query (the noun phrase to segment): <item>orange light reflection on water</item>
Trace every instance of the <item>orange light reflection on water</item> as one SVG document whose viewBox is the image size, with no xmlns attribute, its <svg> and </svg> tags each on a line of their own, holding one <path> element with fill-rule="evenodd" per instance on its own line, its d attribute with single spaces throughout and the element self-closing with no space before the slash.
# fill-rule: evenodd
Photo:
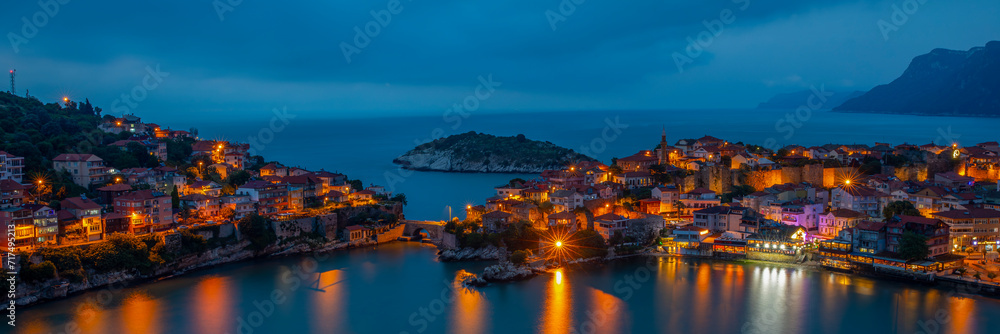
<svg viewBox="0 0 1000 334">
<path fill-rule="evenodd" d="M 558 269 L 550 280 L 544 305 L 545 305 L 541 320 L 541 327 L 540 332 L 549 334 L 564 333 L 569 332 L 572 322 L 572 300 L 569 282 L 562 279 L 563 275 L 563 269 Z"/>
<path fill-rule="evenodd" d="M 489 309 L 490 307 L 489 303 L 478 290 L 461 287 L 461 279 L 472 274 L 462 270 L 458 274 L 453 282 L 453 290 L 445 293 L 454 293 L 455 304 L 451 309 L 450 317 L 451 321 L 448 332 L 453 333 L 482 333 L 486 332 L 489 325 L 490 313 Z M 448 298 L 451 296 L 447 296 L 443 298 Z"/>
<path fill-rule="evenodd" d="M 319 316 L 311 317 L 311 327 L 318 330 L 314 332 L 329 333 L 334 333 L 349 328 L 349 324 L 344 321 L 344 314 L 347 313 L 346 302 L 348 300 L 347 277 L 346 273 L 341 270 L 331 270 L 318 274 L 316 278 L 311 277 L 303 282 L 313 288 L 320 289 L 323 291 L 307 290 L 305 293 L 307 297 L 311 299 L 312 304 Z"/>
<path fill-rule="evenodd" d="M 160 333 L 164 330 L 161 328 L 160 309 L 159 301 L 144 293 L 135 293 L 124 298 L 121 308 L 121 320 L 124 327 L 128 333 Z"/>
<path fill-rule="evenodd" d="M 214 332 L 223 333 L 227 331 L 231 331 L 234 323 L 234 316 L 232 313 L 234 303 L 232 293 L 232 285 L 228 278 L 216 276 L 211 276 L 197 282 L 194 288 L 194 292 L 192 299 L 191 310 L 193 311 L 192 318 L 198 324 L 197 327 L 208 332 Z"/>
</svg>

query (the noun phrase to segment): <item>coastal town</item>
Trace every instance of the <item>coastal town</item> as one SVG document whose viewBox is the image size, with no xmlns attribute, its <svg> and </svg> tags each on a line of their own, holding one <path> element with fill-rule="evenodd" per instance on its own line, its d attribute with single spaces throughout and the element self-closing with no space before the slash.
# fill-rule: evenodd
<svg viewBox="0 0 1000 334">
<path fill-rule="evenodd" d="M 996 283 L 1000 224 L 1000 149 L 996 141 L 972 145 L 888 143 L 812 146 L 787 146 L 774 151 L 758 146 L 732 142 L 706 135 L 697 139 L 681 139 L 669 146 L 665 129 L 655 148 L 612 160 L 611 166 L 595 161 L 578 161 L 560 170 L 546 170 L 533 180 L 516 179 L 495 188 L 497 194 L 480 205 L 468 205 L 466 219 L 493 231 L 503 231 L 506 225 L 522 222 L 540 230 L 594 230 L 615 250 L 648 246 L 660 254 L 727 259 L 743 259 L 790 263 L 813 262 L 827 269 L 929 281 L 939 276 L 955 276 Z"/>
<path fill-rule="evenodd" d="M 368 246 L 400 240 L 420 240 L 439 246 L 442 260 L 501 260 L 494 274 L 530 277 L 535 272 L 571 261 L 637 254 L 812 264 L 832 270 L 929 281 L 948 276 L 995 283 L 998 272 L 997 252 L 1000 233 L 1000 148 L 995 141 L 970 145 L 902 144 L 787 146 L 776 150 L 707 136 L 668 143 L 666 129 L 654 147 L 605 162 L 572 160 L 561 169 L 543 171 L 536 179 L 514 179 L 495 188 L 495 196 L 465 206 L 465 218 L 438 222 L 404 221 L 405 196 L 336 172 L 291 167 L 250 154 L 250 144 L 198 138 L 196 129 L 180 131 L 145 122 L 135 115 L 103 116 L 96 128 L 105 138 L 87 153 L 65 152 L 55 154 L 47 173 L 25 173 L 25 157 L 0 151 L 0 222 L 12 240 L 4 246 L 4 262 L 16 263 L 22 281 L 33 285 L 18 296 L 31 303 L 118 281 L 173 275 L 208 265 L 256 257 Z M 87 108 L 66 99 L 60 108 L 70 114 Z"/>
<path fill-rule="evenodd" d="M 34 144 L 24 141 L 0 150 L 0 224 L 7 239 L 2 246 L 5 278 L 16 276 L 20 288 L 7 297 L 21 306 L 112 283 L 174 275 L 192 269 L 278 253 L 287 254 L 373 245 L 398 239 L 403 235 L 402 218 L 406 197 L 336 172 L 291 167 L 250 154 L 250 144 L 198 138 L 196 128 L 189 131 L 174 130 L 147 122 L 132 114 L 100 117 L 100 108 L 66 98 L 60 103 L 41 104 L 36 98 L 22 98 L 3 93 L 5 108 L 16 108 L 3 114 L 5 132 L 20 136 L 41 135 L 38 131 L 22 133 L 18 117 L 48 117 L 59 131 L 51 131 Z M 69 136 L 83 138 L 83 143 L 65 139 Z"/>
</svg>

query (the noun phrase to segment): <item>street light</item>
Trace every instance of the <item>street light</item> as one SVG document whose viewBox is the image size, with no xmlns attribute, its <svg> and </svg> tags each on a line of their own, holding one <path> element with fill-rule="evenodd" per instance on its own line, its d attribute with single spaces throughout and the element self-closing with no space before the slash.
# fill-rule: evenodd
<svg viewBox="0 0 1000 334">
<path fill-rule="evenodd" d="M 561 248 L 562 246 L 562 242 L 560 241 L 556 241 L 555 245 L 556 247 Z"/>
</svg>

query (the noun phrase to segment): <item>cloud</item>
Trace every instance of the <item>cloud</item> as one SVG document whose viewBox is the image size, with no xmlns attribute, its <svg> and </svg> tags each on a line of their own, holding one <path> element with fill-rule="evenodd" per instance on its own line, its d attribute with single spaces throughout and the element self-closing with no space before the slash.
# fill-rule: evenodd
<svg viewBox="0 0 1000 334">
<path fill-rule="evenodd" d="M 989 14 L 1000 12 L 996 1 L 928 2 L 889 42 L 883 41 L 874 22 L 891 14 L 893 1 L 728 1 L 626 1 L 589 0 L 580 4 L 553 31 L 545 13 L 559 8 L 561 0 L 509 1 L 491 2 L 400 0 L 401 9 L 348 64 L 341 50 L 341 43 L 353 44 L 357 28 L 377 19 L 371 15 L 388 9 L 390 0 L 336 2 L 242 2 L 220 18 L 210 1 L 157 2 L 135 1 L 111 5 L 72 1 L 62 7 L 17 54 L 10 47 L 0 48 L 0 60 L 18 68 L 20 87 L 27 87 L 38 97 L 55 97 L 68 92 L 108 103 L 141 80 L 146 65 L 161 64 L 172 76 L 137 111 L 175 115 L 228 115 L 248 107 L 265 111 L 279 104 L 292 103 L 306 110 L 343 116 L 362 109 L 380 115 L 441 111 L 474 87 L 476 76 L 492 73 L 505 84 L 497 98 L 482 107 L 486 110 L 516 110 L 602 108 L 632 109 L 639 108 L 750 107 L 773 94 L 820 82 L 869 88 L 898 76 L 910 58 L 938 47 L 966 48 L 984 44 L 1000 26 Z M 688 46 L 687 38 L 705 30 L 704 21 L 718 18 L 726 8 L 735 11 L 735 20 L 683 74 L 678 72 L 670 55 Z M 0 30 L 21 31 L 21 19 L 42 10 L 35 2 L 12 2 L 0 15 Z M 725 90 L 727 99 L 717 98 Z"/>
</svg>

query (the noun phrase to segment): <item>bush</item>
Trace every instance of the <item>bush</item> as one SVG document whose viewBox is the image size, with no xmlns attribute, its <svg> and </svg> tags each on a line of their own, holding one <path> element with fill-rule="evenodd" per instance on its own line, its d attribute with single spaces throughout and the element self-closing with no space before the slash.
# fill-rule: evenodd
<svg viewBox="0 0 1000 334">
<path fill-rule="evenodd" d="M 82 254 L 81 250 L 77 247 L 65 247 L 61 248 L 44 248 L 39 250 L 37 254 L 42 256 L 43 260 L 50 261 L 56 266 L 58 272 L 83 269 L 81 260 Z"/>
<path fill-rule="evenodd" d="M 87 251 L 82 259 L 84 263 L 98 272 L 106 272 L 136 268 L 140 270 L 143 274 L 149 272 L 153 264 L 149 259 L 150 255 L 148 247 L 135 235 L 119 233 L 113 233 L 108 237 L 107 241 L 93 245 Z"/>
<path fill-rule="evenodd" d="M 271 228 L 270 220 L 257 214 L 252 214 L 243 218 L 237 223 L 237 227 L 243 238 L 252 242 L 247 248 L 255 251 L 259 251 L 276 242 L 277 238 L 275 231 Z"/>
<path fill-rule="evenodd" d="M 529 252 L 525 250 L 516 250 L 518 251 L 514 251 L 510 257 L 510 261 L 515 264 L 523 264 L 527 262 L 527 259 L 529 255 Z"/>
<path fill-rule="evenodd" d="M 26 267 L 22 267 L 21 276 L 25 282 L 38 282 L 52 279 L 56 277 L 56 266 L 50 261 L 44 261 L 37 264 L 31 264 Z"/>
<path fill-rule="evenodd" d="M 73 283 L 78 283 L 83 282 L 86 277 L 83 269 L 78 269 L 74 270 L 67 270 L 59 271 L 59 277 L 68 280 Z"/>
<path fill-rule="evenodd" d="M 578 258 L 583 258 L 602 257 L 607 256 L 608 250 L 604 239 L 598 232 L 591 230 L 582 230 L 577 232 L 571 237 L 572 243 L 576 245 L 575 248 L 578 250 L 572 254 L 578 254 Z"/>
<path fill-rule="evenodd" d="M 181 246 L 180 251 L 181 255 L 194 254 L 199 254 L 207 250 L 207 243 L 205 239 L 202 235 L 195 234 L 189 231 L 185 230 L 180 233 L 181 235 Z"/>
</svg>

